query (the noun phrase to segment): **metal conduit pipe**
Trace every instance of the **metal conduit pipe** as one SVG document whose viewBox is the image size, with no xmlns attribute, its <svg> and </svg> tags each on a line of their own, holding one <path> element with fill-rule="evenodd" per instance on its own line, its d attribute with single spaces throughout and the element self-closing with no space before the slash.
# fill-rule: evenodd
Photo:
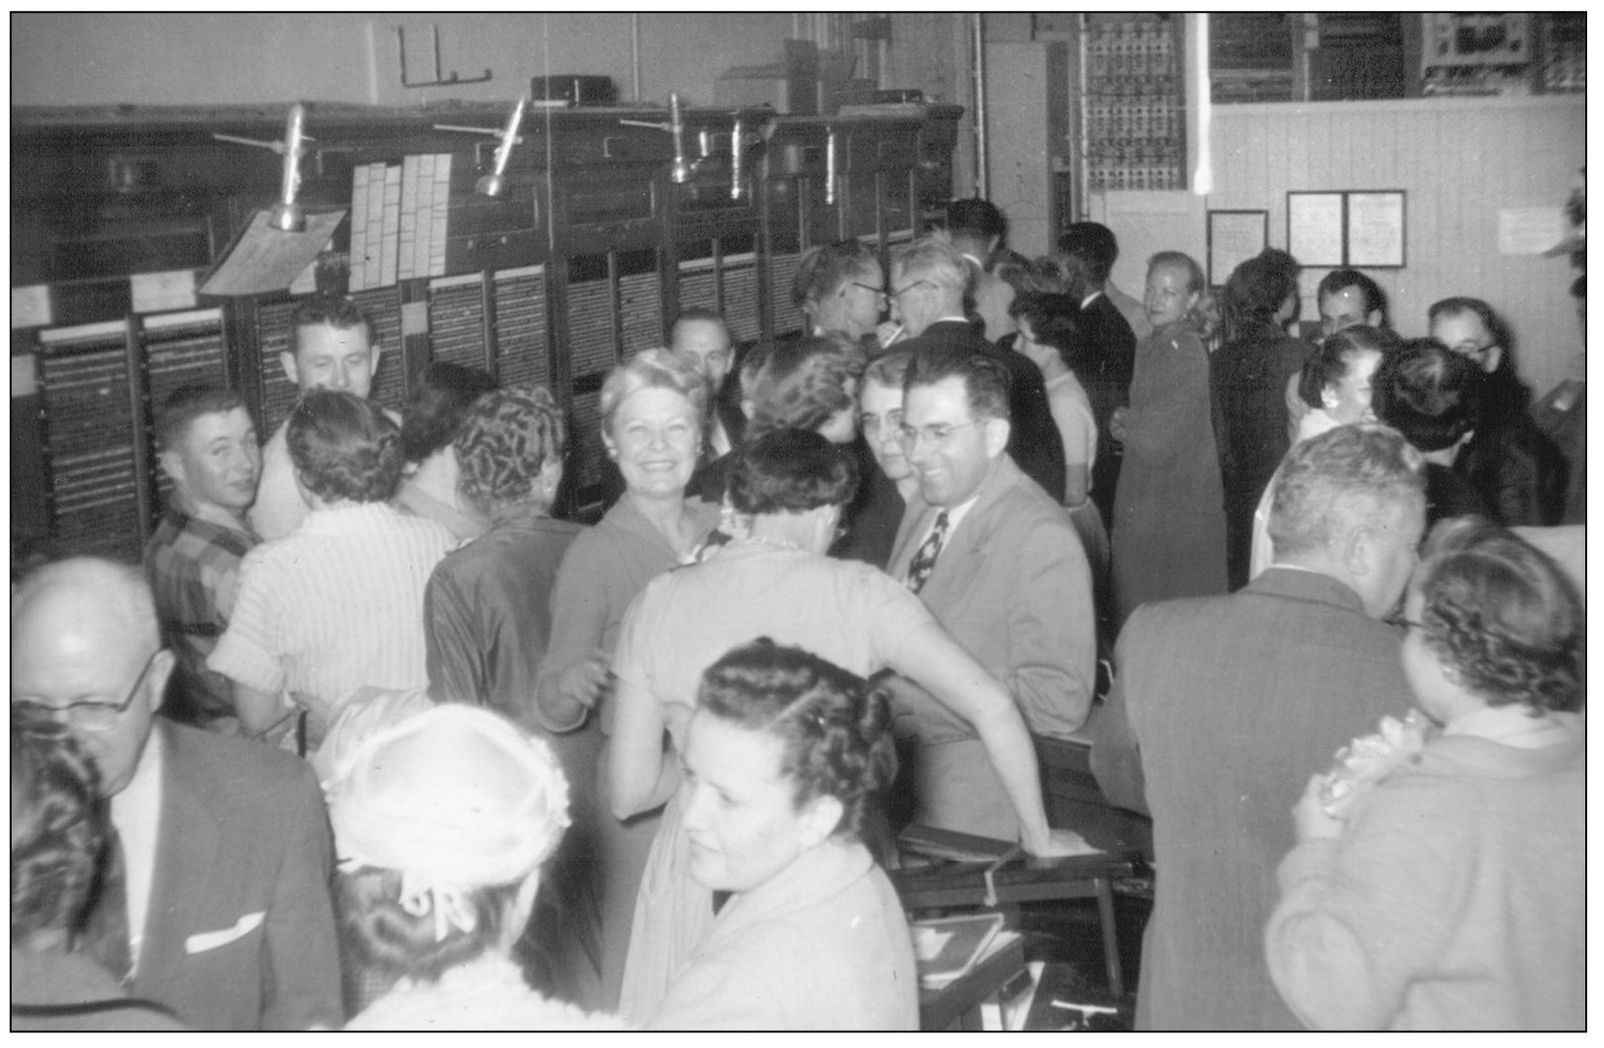
<svg viewBox="0 0 1604 1048">
<path fill-rule="evenodd" d="M 972 25 L 974 90 L 975 96 L 975 132 L 976 152 L 975 195 L 983 199 L 989 198 L 988 158 L 987 153 L 987 121 L 985 99 L 985 66 L 983 16 L 974 12 L 971 16 Z"/>
</svg>

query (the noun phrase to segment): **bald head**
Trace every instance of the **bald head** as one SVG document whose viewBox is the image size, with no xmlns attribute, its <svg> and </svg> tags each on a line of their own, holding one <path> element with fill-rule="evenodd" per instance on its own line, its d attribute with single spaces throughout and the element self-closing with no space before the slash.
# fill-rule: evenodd
<svg viewBox="0 0 1604 1048">
<path fill-rule="evenodd" d="M 159 632 L 153 597 L 140 568 L 92 557 L 78 557 L 44 565 L 23 579 L 12 602 L 12 638 L 14 654 L 19 641 L 29 633 L 63 630 L 97 635 L 103 642 L 130 647 L 141 660 L 159 645 Z"/>
<path fill-rule="evenodd" d="M 43 566 L 24 579 L 12 601 L 11 701 L 35 704 L 64 720 L 97 761 L 105 795 L 115 794 L 127 785 L 138 766 L 173 662 L 171 653 L 162 651 L 152 592 L 139 569 L 96 558 L 75 558 Z M 90 731 L 83 726 L 83 707 L 90 704 L 122 708 L 111 724 Z"/>
</svg>

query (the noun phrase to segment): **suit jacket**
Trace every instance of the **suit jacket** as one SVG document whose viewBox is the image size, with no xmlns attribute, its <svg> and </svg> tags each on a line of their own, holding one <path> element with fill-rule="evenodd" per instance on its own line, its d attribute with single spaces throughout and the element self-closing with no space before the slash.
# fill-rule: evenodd
<svg viewBox="0 0 1604 1048">
<path fill-rule="evenodd" d="M 1010 394 L 1011 434 L 1007 450 L 1021 468 L 1059 504 L 1063 503 L 1066 471 L 1062 442 L 1051 414 L 1044 379 L 1039 368 L 1023 354 L 1000 348 L 977 333 L 970 323 L 952 320 L 933 323 L 919 336 L 898 344 L 896 348 L 913 353 L 954 351 L 985 354 L 1003 364 L 1009 371 L 1011 383 Z"/>
<path fill-rule="evenodd" d="M 942 625 L 978 661 L 1007 687 L 1034 733 L 1064 738 L 1080 727 L 1090 709 L 1095 678 L 1095 628 L 1090 571 L 1081 543 L 1067 513 L 1005 456 L 1001 456 L 982 483 L 974 505 L 950 533 L 919 596 Z M 904 515 L 890 562 L 890 575 L 905 579 L 909 563 L 939 510 L 915 494 Z"/>
<path fill-rule="evenodd" d="M 1229 583 L 1234 590 L 1247 582 L 1251 548 L 1253 516 L 1261 494 L 1290 446 L 1289 423 L 1285 392 L 1290 378 L 1300 371 L 1315 347 L 1286 334 L 1272 322 L 1252 322 L 1209 358 L 1212 410 L 1225 502 Z"/>
<path fill-rule="evenodd" d="M 186 1022 L 202 1029 L 304 1029 L 316 1023 L 337 1029 L 343 1021 L 340 967 L 329 887 L 333 855 L 332 840 L 320 790 L 309 765 L 285 753 L 254 743 L 202 732 L 158 718 L 153 730 L 162 732 L 165 745 L 161 813 L 149 909 L 132 994 L 166 1004 Z"/>
<path fill-rule="evenodd" d="M 1118 805 L 1151 812 L 1156 868 L 1154 908 L 1144 937 L 1136 1026 L 1143 1029 L 1299 1029 L 1271 981 L 1264 957 L 1263 932 L 1278 895 L 1275 867 L 1295 843 L 1290 811 L 1311 775 L 1329 770 L 1336 750 L 1357 736 L 1373 733 L 1381 715 L 1401 716 L 1412 703 L 1399 659 L 1400 634 L 1366 615 L 1358 595 L 1335 578 L 1277 566 L 1232 595 L 1155 602 L 1136 609 L 1123 629 L 1116 650 L 1116 680 L 1107 705 L 1092 722 L 1091 768 L 1105 794 Z"/>
<path fill-rule="evenodd" d="M 1103 517 L 1105 528 L 1113 524 L 1113 503 L 1120 467 L 1120 447 L 1108 428 L 1114 409 L 1128 403 L 1130 382 L 1134 371 L 1136 338 L 1129 323 L 1106 294 L 1100 292 L 1082 310 L 1084 345 L 1076 360 L 1065 361 L 1086 389 L 1098 430 L 1098 454 L 1093 464 L 1091 479 L 1093 499 Z"/>
</svg>

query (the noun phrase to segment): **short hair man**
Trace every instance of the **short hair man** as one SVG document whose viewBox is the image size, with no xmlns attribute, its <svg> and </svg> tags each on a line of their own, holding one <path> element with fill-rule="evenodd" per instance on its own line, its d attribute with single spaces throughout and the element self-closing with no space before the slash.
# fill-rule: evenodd
<svg viewBox="0 0 1604 1048">
<path fill-rule="evenodd" d="M 988 201 L 977 197 L 949 201 L 946 213 L 946 231 L 954 248 L 959 251 L 968 266 L 970 283 L 965 299 L 966 314 L 981 319 L 984 337 L 993 342 L 1018 329 L 1007 308 L 1012 298 L 1012 288 L 990 269 L 991 258 L 1001 247 L 1007 235 L 1007 220 L 1002 211 Z"/>
<path fill-rule="evenodd" d="M 1439 300 L 1428 309 L 1430 336 L 1451 350 L 1474 361 L 1488 376 L 1479 426 L 1455 464 L 1455 469 L 1468 479 L 1500 521 L 1509 526 L 1557 525 L 1563 512 L 1567 476 L 1563 456 L 1555 444 L 1534 422 L 1529 412 L 1530 392 L 1518 376 L 1507 328 L 1488 303 L 1476 298 L 1457 296 Z"/>
<path fill-rule="evenodd" d="M 1126 321 L 1135 339 L 1139 340 L 1152 333 L 1153 327 L 1147 316 L 1142 301 L 1125 293 L 1114 284 L 1111 274 L 1119 253 L 1117 239 L 1112 231 L 1103 224 L 1089 221 L 1070 223 L 1057 241 L 1058 254 L 1076 260 L 1090 285 L 1103 293 Z"/>
<path fill-rule="evenodd" d="M 1057 502 L 1063 502 L 1066 469 L 1062 441 L 1051 415 L 1044 379 L 1039 368 L 1022 354 L 999 348 L 979 334 L 964 314 L 964 296 L 968 278 L 967 262 L 941 233 L 917 239 L 892 255 L 889 299 L 892 319 L 904 327 L 910 339 L 895 346 L 916 356 L 943 350 L 985 355 L 1002 365 L 1009 377 L 1007 398 L 1012 427 L 1007 450 L 1022 469 Z"/>
<path fill-rule="evenodd" d="M 258 541 L 243 518 L 255 497 L 261 459 L 255 427 L 241 397 L 230 389 L 193 385 L 179 388 L 167 399 L 155 428 L 160 465 L 172 484 L 172 496 L 144 552 L 144 565 L 154 596 L 163 639 L 177 660 L 167 711 L 177 721 L 230 734 L 238 733 L 231 682 L 205 667 L 205 660 L 224 631 L 237 594 L 240 561 Z"/>
<path fill-rule="evenodd" d="M 1317 301 L 1321 324 L 1322 335 L 1328 336 L 1346 328 L 1361 325 L 1380 328 L 1387 328 L 1385 296 L 1372 278 L 1356 269 L 1344 268 L 1329 272 L 1320 282 L 1317 289 Z"/>
<path fill-rule="evenodd" d="M 1288 810 L 1313 773 L 1328 769 L 1334 752 L 1354 737 L 1372 732 L 1380 716 L 1405 712 L 1409 694 L 1399 660 L 1400 632 L 1382 621 L 1394 612 L 1410 576 L 1423 529 L 1424 505 L 1420 455 L 1396 431 L 1365 423 L 1339 427 L 1292 448 L 1275 483 L 1269 525 L 1276 563 L 1234 595 L 1153 602 L 1138 609 L 1126 623 L 1116 647 L 1116 680 L 1107 705 L 1092 721 L 1092 771 L 1114 803 L 1152 814 L 1156 868 L 1163 869 L 1144 939 L 1136 1022 L 1140 1029 L 1298 1029 L 1272 982 L 1264 961 L 1263 930 L 1278 895 L 1274 869 L 1295 842 Z"/>
<path fill-rule="evenodd" d="M 1033 733 L 1064 738 L 1081 727 L 1091 706 L 1095 674 L 1095 627 L 1090 570 L 1077 533 L 1066 514 L 1004 454 L 1010 435 L 1007 372 L 990 355 L 948 350 L 913 355 L 906 377 L 901 432 L 903 449 L 919 485 L 909 500 L 890 560 L 890 573 L 913 587 L 945 629 L 1008 689 Z M 909 682 L 899 679 L 896 689 L 899 721 L 917 737 L 917 795 L 936 810 L 961 813 L 954 830 L 1011 839 L 1018 822 L 974 732 Z"/>
<path fill-rule="evenodd" d="M 1133 374 L 1137 335 L 1123 308 L 1115 302 L 1109 289 L 1109 274 L 1119 251 L 1113 232 L 1095 221 L 1072 223 L 1058 239 L 1058 252 L 1083 279 L 1088 292 L 1080 302 L 1085 365 L 1075 370 L 1086 390 L 1098 429 L 1098 446 L 1106 450 L 1094 458 L 1091 477 L 1092 496 L 1107 529 L 1112 529 L 1114 499 L 1122 459 L 1110 450 L 1118 445 L 1109 427 L 1114 411 L 1129 404 L 1129 390 Z M 1140 304 L 1131 300 L 1150 332 Z"/>
<path fill-rule="evenodd" d="M 301 302 L 291 317 L 290 348 L 279 355 L 286 376 L 303 393 L 315 389 L 330 389 L 368 398 L 381 351 L 373 321 L 353 300 L 320 294 Z M 297 489 L 285 439 L 285 424 L 280 425 L 263 450 L 260 486 L 248 518 L 255 532 L 266 541 L 288 535 L 308 513 L 310 508 Z"/>
<path fill-rule="evenodd" d="M 692 307 L 681 312 L 671 328 L 669 350 L 695 364 L 709 384 L 709 416 L 703 453 L 709 460 L 727 453 L 742 440 L 746 418 L 740 407 L 739 383 L 730 380 L 736 356 L 726 321 L 717 311 L 703 307 Z"/>
<path fill-rule="evenodd" d="M 139 569 L 92 558 L 76 558 L 44 566 L 22 582 L 13 601 L 11 686 L 13 703 L 26 703 L 35 714 L 63 720 L 95 758 L 117 837 L 85 935 L 92 955 L 117 977 L 127 973 L 131 993 L 167 1005 L 187 1023 L 203 1029 L 303 1029 L 314 1024 L 338 1027 L 342 1020 L 340 969 L 328 883 L 332 872 L 332 843 L 320 792 L 310 768 L 289 755 L 262 746 L 184 727 L 154 714 L 175 657 L 160 645 L 152 595 Z"/>
</svg>

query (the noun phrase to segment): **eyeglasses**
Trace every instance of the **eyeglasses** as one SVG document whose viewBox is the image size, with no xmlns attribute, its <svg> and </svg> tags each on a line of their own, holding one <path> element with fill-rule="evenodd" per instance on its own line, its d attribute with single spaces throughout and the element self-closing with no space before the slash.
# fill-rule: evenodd
<svg viewBox="0 0 1604 1048">
<path fill-rule="evenodd" d="M 883 423 L 880 416 L 871 414 L 860 414 L 859 419 L 860 429 L 866 437 L 877 437 Z M 884 425 L 900 438 L 900 429 L 903 417 L 901 411 L 894 411 L 887 414 L 884 420 Z"/>
<path fill-rule="evenodd" d="M 935 423 L 916 428 L 905 425 L 899 426 L 897 432 L 898 440 L 906 451 L 910 451 L 917 447 L 921 438 L 926 442 L 938 446 L 946 443 L 958 430 L 977 425 L 981 420 L 957 424 L 947 423 Z"/>
<path fill-rule="evenodd" d="M 848 281 L 849 285 L 862 289 L 870 291 L 876 295 L 879 300 L 886 300 L 888 297 L 884 287 L 877 287 L 857 281 Z"/>
<path fill-rule="evenodd" d="M 1398 614 L 1390 617 L 1385 620 L 1387 624 L 1407 630 L 1407 629 L 1414 628 L 1424 631 L 1428 629 L 1425 623 L 1415 620 L 1410 619 L 1402 614 Z"/>
<path fill-rule="evenodd" d="M 74 702 L 59 706 L 22 700 L 15 703 L 28 714 L 42 719 L 55 720 L 68 719 L 86 731 L 99 733 L 110 730 L 132 702 L 147 678 L 156 658 L 166 648 L 158 648 L 147 659 L 138 676 L 120 702 L 114 704 L 89 700 Z"/>
<path fill-rule="evenodd" d="M 924 279 L 919 279 L 895 291 L 890 292 L 885 296 L 888 300 L 894 299 L 911 290 L 922 285 L 932 287 L 936 286 L 929 281 Z"/>
<path fill-rule="evenodd" d="M 1485 345 L 1479 345 L 1472 343 L 1462 343 L 1449 347 L 1455 352 L 1461 355 L 1467 356 L 1480 362 L 1485 361 L 1491 352 L 1497 347 L 1497 343 L 1489 343 Z"/>
</svg>

